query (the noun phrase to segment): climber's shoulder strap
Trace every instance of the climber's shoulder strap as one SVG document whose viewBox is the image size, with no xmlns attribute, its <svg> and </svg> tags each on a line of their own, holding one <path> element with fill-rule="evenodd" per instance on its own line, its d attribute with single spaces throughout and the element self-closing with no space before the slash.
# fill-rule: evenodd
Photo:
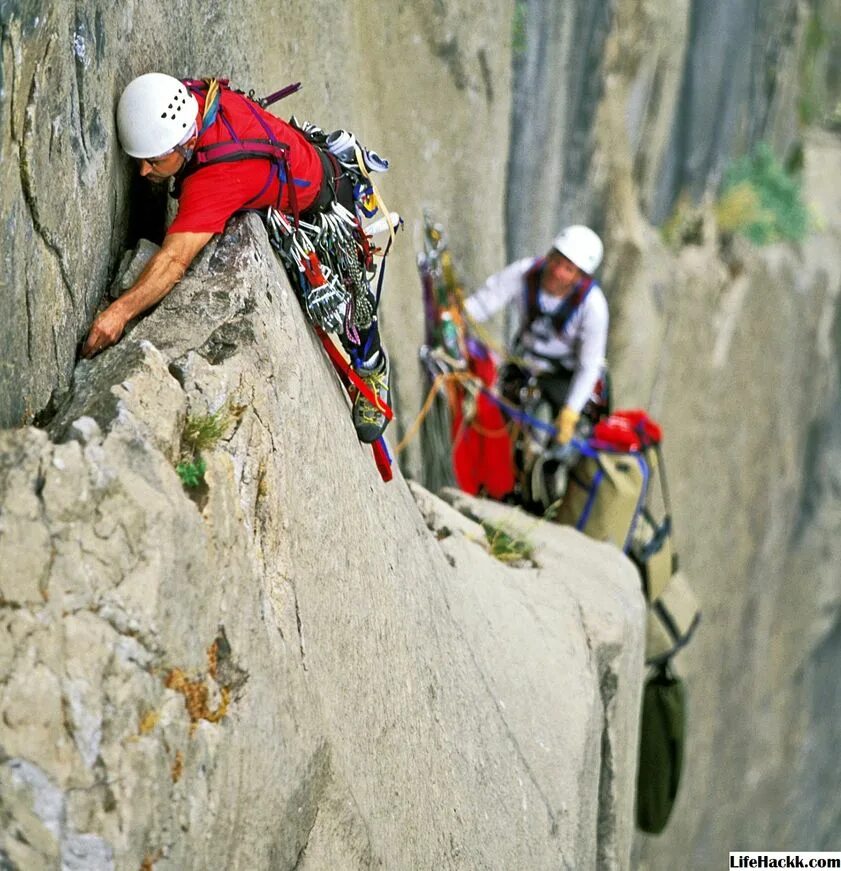
<svg viewBox="0 0 841 871">
<path fill-rule="evenodd" d="M 523 324 L 523 331 L 529 329 L 531 325 L 541 314 L 538 300 L 539 290 L 545 264 L 545 258 L 538 258 L 525 274 L 524 279 L 524 300 L 525 316 Z"/>
<path fill-rule="evenodd" d="M 205 101 L 199 135 L 218 122 L 224 126 L 230 138 L 196 148 L 193 159 L 193 170 L 212 164 L 252 158 L 283 159 L 288 154 L 289 145 L 279 140 L 261 114 L 261 109 L 255 101 L 240 91 L 231 89 L 225 79 L 204 81 L 188 80 L 184 83 L 193 93 L 203 94 Z M 225 93 L 234 95 L 249 109 L 265 133 L 265 137 L 243 139 L 238 135 L 226 113 L 222 98 Z"/>
<path fill-rule="evenodd" d="M 525 315 L 521 335 L 531 327 L 535 320 L 542 316 L 538 299 L 541 281 L 545 264 L 545 258 L 539 258 L 526 273 L 524 277 L 524 300 Z M 584 301 L 594 285 L 593 278 L 586 277 L 564 300 L 560 307 L 552 314 L 550 319 L 554 330 L 559 334 L 563 332 L 572 317 Z"/>
<path fill-rule="evenodd" d="M 272 171 L 262 190 L 244 205 L 244 209 L 261 197 L 276 175 L 279 180 L 278 208 L 284 184 L 288 188 L 289 203 L 296 225 L 300 217 L 295 186 L 308 187 L 311 181 L 293 178 L 289 166 L 289 145 L 278 138 L 261 114 L 263 110 L 259 103 L 241 91 L 230 89 L 227 79 L 209 79 L 205 80 L 185 80 L 184 84 L 192 93 L 204 95 L 205 103 L 199 135 L 210 128 L 213 124 L 220 123 L 225 127 L 229 138 L 197 147 L 190 162 L 179 177 L 179 182 L 196 172 L 208 166 L 250 159 L 265 159 L 272 163 Z M 248 108 L 265 133 L 265 138 L 240 138 L 225 111 L 222 98 L 225 93 L 233 95 Z"/>
<path fill-rule="evenodd" d="M 590 291 L 593 285 L 593 280 L 588 277 L 581 281 L 574 291 L 565 298 L 562 304 L 556 312 L 554 312 L 551 318 L 553 326 L 557 333 L 562 333 L 570 320 L 583 303 Z"/>
</svg>

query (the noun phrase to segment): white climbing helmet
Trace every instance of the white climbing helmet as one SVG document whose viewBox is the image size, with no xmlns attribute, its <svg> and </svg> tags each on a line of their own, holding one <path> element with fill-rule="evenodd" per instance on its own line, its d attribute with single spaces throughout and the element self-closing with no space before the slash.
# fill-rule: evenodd
<svg viewBox="0 0 841 871">
<path fill-rule="evenodd" d="M 583 225 L 571 225 L 562 230 L 552 244 L 552 248 L 560 253 L 570 260 L 584 272 L 591 275 L 596 271 L 602 261 L 604 250 L 602 241 L 596 233 L 588 227 Z"/>
<path fill-rule="evenodd" d="M 119 137 L 122 147 L 127 154 L 136 158 L 153 158 L 163 155 L 188 139 L 192 133 L 199 110 L 197 101 L 181 81 L 169 75 L 158 73 L 147 73 L 132 80 L 121 94 L 117 109 L 117 124 Z"/>
</svg>

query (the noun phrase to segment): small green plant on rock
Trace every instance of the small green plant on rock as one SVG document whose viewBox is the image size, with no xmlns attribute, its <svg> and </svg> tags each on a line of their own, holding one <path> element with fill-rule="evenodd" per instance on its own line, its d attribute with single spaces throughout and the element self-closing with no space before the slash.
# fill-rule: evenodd
<svg viewBox="0 0 841 871">
<path fill-rule="evenodd" d="M 809 213 L 802 199 L 801 179 L 798 174 L 786 171 L 767 143 L 760 143 L 752 154 L 735 161 L 726 172 L 721 196 L 716 206 L 716 218 L 720 232 L 743 235 L 756 245 L 763 245 L 783 240 L 798 241 L 804 237 L 809 227 Z"/>
<path fill-rule="evenodd" d="M 486 520 L 481 522 L 493 557 L 504 563 L 533 562 L 534 545 L 526 539 L 507 529 L 501 525 Z"/>
<path fill-rule="evenodd" d="M 196 488 L 202 484 L 204 479 L 204 474 L 206 470 L 206 463 L 203 458 L 199 457 L 194 459 L 180 462 L 176 467 L 176 471 L 181 479 L 183 485 L 188 488 Z"/>
<path fill-rule="evenodd" d="M 213 449 L 229 430 L 242 417 L 245 407 L 228 402 L 214 414 L 189 416 L 182 432 L 180 461 L 176 466 L 176 471 L 185 487 L 189 489 L 196 489 L 204 483 L 204 476 L 207 465 L 201 453 Z"/>
</svg>

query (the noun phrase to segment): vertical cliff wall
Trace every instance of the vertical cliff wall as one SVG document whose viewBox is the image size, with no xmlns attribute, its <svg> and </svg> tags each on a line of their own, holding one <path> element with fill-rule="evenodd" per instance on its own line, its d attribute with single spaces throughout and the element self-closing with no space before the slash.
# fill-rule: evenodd
<svg viewBox="0 0 841 871">
<path fill-rule="evenodd" d="M 424 205 L 449 227 L 454 253 L 470 288 L 511 256 L 543 250 L 564 220 L 590 220 L 605 233 L 607 256 L 603 277 L 612 310 L 611 355 L 620 404 L 644 404 L 663 420 L 677 515 L 678 544 L 707 614 L 702 631 L 678 664 L 689 680 L 692 703 L 687 776 L 673 822 L 663 838 L 639 844 L 639 864 L 654 868 L 712 864 L 737 836 L 756 847 L 830 845 L 839 823 L 837 772 L 825 763 L 836 745 L 839 697 L 831 678 L 838 665 L 837 492 L 839 350 L 837 140 L 831 133 L 801 135 L 797 118 L 831 125 L 841 81 L 832 47 L 841 18 L 837 0 L 738 2 L 611 0 L 557 4 L 430 0 L 397 4 L 385 15 L 356 2 L 253 3 L 246 10 L 179 0 L 166 4 L 7 0 L 0 7 L 0 194 L 4 266 L 0 279 L 0 427 L 24 425 L 72 387 L 76 348 L 129 237 L 159 220 L 131 184 L 132 167 L 117 151 L 112 110 L 126 81 L 152 68 L 180 75 L 219 74 L 261 94 L 302 78 L 306 89 L 278 111 L 353 130 L 395 163 L 382 185 L 386 200 L 408 218 L 390 263 L 383 309 L 384 332 L 394 355 L 396 391 L 405 421 L 421 403 L 414 355 L 422 330 L 414 258 Z M 684 190 L 698 196 L 715 184 L 728 160 L 761 138 L 770 140 L 783 158 L 803 146 L 815 230 L 799 248 L 775 247 L 759 253 L 737 245 L 723 257 L 711 232 L 677 254 L 664 246 L 655 228 Z M 17 433 L 4 451 L 33 473 L 23 483 L 25 521 L 39 527 L 41 464 L 80 460 L 72 445 L 54 449 L 38 437 L 21 455 Z M 2 785 L 7 790 L 61 800 L 39 772 L 13 765 Z M 81 698 L 43 675 L 55 722 Z M 592 815 L 564 830 L 588 861 L 593 860 Z M 37 661 L 41 628 L 13 606 L 14 637 L 38 635 L 26 649 Z M 95 731 L 81 704 L 72 731 L 85 763 Z M 47 578 L 50 569 L 36 548 L 13 551 L 34 577 Z M 291 357 L 284 357 L 297 407 L 312 397 Z M 337 810 L 314 841 L 327 856 L 343 820 Z M 100 764 L 70 770 L 67 788 L 73 792 Z M 77 835 L 91 812 L 84 800 L 73 812 Z M 361 834 L 356 843 L 363 866 L 376 852 Z M 183 660 L 199 670 L 205 648 L 194 645 Z M 384 814 L 367 779 L 362 790 L 378 818 Z M 350 696 L 331 708 L 338 723 L 354 703 Z M 73 522 L 75 506 L 58 502 L 59 522 Z M 296 833 L 276 848 L 293 854 L 302 842 Z M 24 584 L 14 595 L 44 597 L 41 587 Z M 294 638 L 297 622 L 286 612 L 283 631 Z M 328 798 L 334 810 L 342 805 L 344 785 Z M 323 674 L 342 677 L 342 666 L 331 660 Z M 303 475 L 287 486 L 290 494 L 308 486 Z M 170 759 L 156 769 L 163 782 L 171 776 Z M 175 434 L 166 431 L 163 451 L 174 451 Z M 313 592 L 314 613 L 329 606 Z M 341 753 L 356 753 L 342 732 Z M 128 643 L 128 660 L 146 655 Z M 464 796 L 475 785 L 465 773 Z M 142 359 L 161 368 L 151 351 Z"/>
<path fill-rule="evenodd" d="M 663 422 L 682 562 L 701 597 L 705 618 L 696 640 L 677 661 L 688 681 L 690 704 L 687 768 L 675 815 L 664 837 L 642 841 L 635 863 L 649 868 L 713 867 L 727 848 L 830 848 L 839 831 L 839 783 L 833 762 L 837 740 L 838 696 L 830 671 L 838 668 L 839 577 L 837 476 L 841 277 L 837 134 L 803 129 L 800 118 L 832 124 L 837 97 L 837 3 L 690 3 L 669 5 L 626 0 L 590 7 L 586 17 L 565 6 L 568 34 L 550 44 L 528 40 L 514 71 L 514 98 L 523 113 L 531 99 L 541 108 L 538 124 L 513 128 L 508 215 L 513 254 L 542 250 L 565 220 L 594 221 L 605 235 L 607 251 L 603 278 L 611 308 L 610 358 L 619 405 L 646 407 Z M 676 252 L 666 247 L 653 223 L 669 215 L 680 193 L 711 197 L 727 163 L 761 139 L 771 142 L 782 159 L 802 149 L 805 197 L 812 210 L 812 230 L 802 245 L 754 249 L 740 242 L 720 250 L 710 209 L 700 221 L 697 243 Z M 527 34 L 557 28 L 557 12 L 526 2 Z M 578 130 L 568 129 L 570 102 L 580 101 L 587 75 L 589 99 Z M 577 61 L 581 50 L 598 43 L 601 52 L 590 66 Z M 589 22 L 599 15 L 610 24 L 598 37 Z M 518 159 L 532 148 L 540 161 Z M 541 151 L 544 134 L 554 145 Z M 586 137 L 589 149 L 574 146 Z"/>
<path fill-rule="evenodd" d="M 347 127 L 393 162 L 394 169 L 381 183 L 386 202 L 406 216 L 406 227 L 391 259 L 383 309 L 384 333 L 395 349 L 396 373 L 408 409 L 419 405 L 415 350 L 423 332 L 414 254 L 425 205 L 448 223 L 460 226 L 459 255 L 471 266 L 503 263 L 503 180 L 508 140 L 510 3 L 433 0 L 378 9 L 354 2 L 254 2 L 242 7 L 177 0 L 173 3 L 37 2 L 3 2 L 0 78 L 0 191 L 4 266 L 0 280 L 0 427 L 27 423 L 68 386 L 77 346 L 112 275 L 131 229 L 151 219 L 136 212 L 148 205 L 131 186 L 133 166 L 117 149 L 113 113 L 120 91 L 133 76 L 154 69 L 181 75 L 228 75 L 236 85 L 264 95 L 289 82 L 303 80 L 305 89 L 276 110 L 314 120 L 326 128 Z"/>
<path fill-rule="evenodd" d="M 248 215 L 205 251 L 179 288 L 117 346 L 76 369 L 73 390 L 46 431 L 28 427 L 0 434 L 0 866 L 9 871 L 147 869 L 162 871 L 419 868 L 626 868 L 630 856 L 644 616 L 636 572 L 616 550 L 498 506 L 452 498 L 476 520 L 504 521 L 531 540 L 532 556 L 511 568 L 492 558 L 482 526 L 400 477 L 385 485 L 351 425 L 347 399 L 294 297 L 257 217 Z M 206 466 L 202 487 L 185 488 L 176 470 L 189 424 L 212 413 L 226 417 L 215 440 L 201 450 Z"/>
<path fill-rule="evenodd" d="M 647 264 L 633 301 L 662 292 L 662 308 L 654 320 L 661 332 L 650 378 L 618 362 L 619 385 L 625 396 L 648 405 L 664 424 L 683 560 L 703 600 L 706 616 L 704 628 L 679 662 L 691 689 L 688 765 L 676 816 L 665 836 L 645 844 L 646 867 L 668 868 L 678 855 L 692 855 L 700 868 L 713 863 L 720 847 L 732 844 L 783 849 L 805 845 L 827 850 L 838 836 L 840 783 L 832 763 L 839 712 L 835 683 L 827 668 L 838 668 L 837 629 L 841 607 L 839 576 L 837 473 L 839 386 L 839 230 L 836 214 L 825 231 L 814 234 L 800 252 L 779 245 L 760 252 L 743 250 L 736 274 L 718 259 L 715 247 L 693 247 L 658 261 L 656 246 L 645 251 Z M 838 142 L 810 136 L 806 154 L 818 185 L 809 188 L 812 204 L 837 212 L 839 189 L 825 185 L 841 159 Z M 634 302 L 628 303 L 618 334 L 629 333 Z"/>
<path fill-rule="evenodd" d="M 727 162 L 767 138 L 784 154 L 796 143 L 801 51 L 809 19 L 807 7 L 792 0 L 683 1 L 666 5 L 648 0 L 600 0 L 594 3 L 549 4 L 525 0 L 518 4 L 520 29 L 513 60 L 512 146 L 509 169 L 508 242 L 511 256 L 522 256 L 552 238 L 559 225 L 575 220 L 602 223 L 609 168 L 618 159 L 628 160 L 642 210 L 656 224 L 666 219 L 681 191 L 696 197 L 718 181 Z M 623 103 L 617 110 L 624 123 L 621 137 L 605 139 L 599 108 L 617 86 L 623 90 Z"/>
</svg>

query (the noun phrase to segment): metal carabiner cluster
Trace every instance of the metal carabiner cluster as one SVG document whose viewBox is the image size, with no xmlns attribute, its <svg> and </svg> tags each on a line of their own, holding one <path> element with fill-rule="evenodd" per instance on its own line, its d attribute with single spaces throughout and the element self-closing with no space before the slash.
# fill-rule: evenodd
<svg viewBox="0 0 841 871">
<path fill-rule="evenodd" d="M 324 213 L 320 218 L 322 233 L 317 242 L 334 271 L 341 275 L 350 297 L 350 304 L 346 319 L 346 326 L 352 333 L 358 328 L 367 328 L 371 324 L 374 314 L 374 301 L 365 267 L 365 253 L 359 237 L 363 231 L 354 215 L 339 203 L 334 203 L 330 212 Z"/>
<path fill-rule="evenodd" d="M 298 270 L 301 295 L 308 315 L 313 322 L 328 332 L 343 332 L 346 314 L 351 297 L 343 284 L 339 271 L 327 261 L 321 240 L 323 227 L 300 220 L 296 229 L 281 212 L 270 207 L 266 216 L 266 221 L 272 243 L 288 265 Z"/>
</svg>

